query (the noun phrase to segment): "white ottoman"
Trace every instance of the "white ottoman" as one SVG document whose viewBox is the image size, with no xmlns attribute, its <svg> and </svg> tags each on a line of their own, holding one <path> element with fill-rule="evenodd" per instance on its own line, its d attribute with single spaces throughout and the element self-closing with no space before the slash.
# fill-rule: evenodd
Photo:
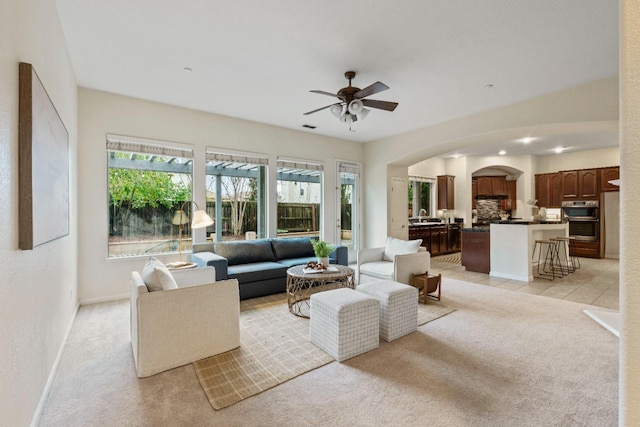
<svg viewBox="0 0 640 427">
<path fill-rule="evenodd" d="M 413 332 L 417 330 L 418 288 L 389 280 L 381 280 L 368 283 L 357 286 L 356 290 L 375 298 L 380 302 L 380 319 L 379 323 L 380 329 L 380 337 L 385 341 L 389 342 Z"/>
<path fill-rule="evenodd" d="M 310 300 L 310 342 L 317 346 L 340 362 L 379 347 L 379 304 L 377 300 L 348 287 L 312 294 Z"/>
</svg>

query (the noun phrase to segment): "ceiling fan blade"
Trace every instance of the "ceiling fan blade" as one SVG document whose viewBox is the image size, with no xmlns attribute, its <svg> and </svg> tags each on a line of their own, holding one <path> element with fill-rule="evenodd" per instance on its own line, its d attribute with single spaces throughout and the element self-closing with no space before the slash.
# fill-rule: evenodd
<svg viewBox="0 0 640 427">
<path fill-rule="evenodd" d="M 362 103 L 366 106 L 372 108 L 380 109 L 390 111 L 394 111 L 398 104 L 397 102 L 392 102 L 376 100 L 366 99 L 361 99 Z"/>
<path fill-rule="evenodd" d="M 354 97 L 360 99 L 383 91 L 389 89 L 388 86 L 378 81 L 369 86 L 362 89 L 354 94 Z"/>
<path fill-rule="evenodd" d="M 318 90 L 310 90 L 310 92 L 320 94 L 326 95 L 334 97 L 338 97 L 337 95 L 329 92 Z"/>
<path fill-rule="evenodd" d="M 303 115 L 307 115 L 323 110 L 331 107 L 334 105 L 340 105 L 340 103 L 336 103 L 338 104 L 331 104 L 314 110 L 304 113 L 303 114 Z"/>
</svg>

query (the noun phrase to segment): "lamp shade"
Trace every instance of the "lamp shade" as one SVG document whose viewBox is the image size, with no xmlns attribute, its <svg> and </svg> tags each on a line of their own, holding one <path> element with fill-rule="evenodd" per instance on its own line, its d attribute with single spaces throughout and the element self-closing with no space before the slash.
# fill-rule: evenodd
<svg viewBox="0 0 640 427">
<path fill-rule="evenodd" d="M 194 217 L 192 223 L 192 229 L 203 228 L 212 225 L 214 222 L 208 214 L 203 210 L 196 210 L 194 213 Z"/>
<path fill-rule="evenodd" d="M 189 216 L 183 211 L 185 210 L 180 209 L 175 212 L 173 217 L 172 220 L 172 224 L 177 225 L 183 225 L 189 223 Z"/>
<path fill-rule="evenodd" d="M 353 114 L 354 115 L 358 114 L 362 111 L 364 106 L 362 101 L 358 99 L 354 99 L 349 103 L 348 108 L 349 113 Z"/>
<path fill-rule="evenodd" d="M 342 115 L 343 107 L 341 104 L 335 104 L 331 106 L 330 109 L 331 114 L 338 118 Z"/>
<path fill-rule="evenodd" d="M 369 114 L 370 110 L 365 108 L 363 108 L 361 112 L 358 114 L 359 120 L 364 120 L 367 115 Z"/>
</svg>

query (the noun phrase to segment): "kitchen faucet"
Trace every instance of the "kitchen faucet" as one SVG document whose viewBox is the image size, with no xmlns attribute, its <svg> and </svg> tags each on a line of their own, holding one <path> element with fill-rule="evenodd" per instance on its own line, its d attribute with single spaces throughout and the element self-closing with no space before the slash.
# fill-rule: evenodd
<svg viewBox="0 0 640 427">
<path fill-rule="evenodd" d="M 423 213 L 425 217 L 427 214 L 426 210 L 424 209 L 420 209 L 418 217 L 420 220 L 423 216 Z"/>
</svg>

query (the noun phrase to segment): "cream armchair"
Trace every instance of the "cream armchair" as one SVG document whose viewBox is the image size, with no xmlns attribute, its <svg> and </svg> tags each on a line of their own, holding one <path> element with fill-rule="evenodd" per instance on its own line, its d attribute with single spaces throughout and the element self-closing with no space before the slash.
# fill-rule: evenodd
<svg viewBox="0 0 640 427">
<path fill-rule="evenodd" d="M 179 288 L 149 292 L 140 273 L 133 271 L 131 275 L 131 340 L 137 376 L 144 377 L 152 375 L 239 347 L 240 343 L 239 322 L 239 296 L 238 283 L 236 279 L 215 282 L 215 269 L 210 267 L 183 270 L 175 270 L 170 272 Z"/>
<path fill-rule="evenodd" d="M 389 238 L 385 247 L 381 247 L 365 249 L 358 251 L 357 258 L 357 263 L 358 279 L 359 283 L 363 283 L 363 276 L 367 276 L 371 278 L 387 280 L 391 280 L 409 285 L 411 274 L 422 274 L 430 269 L 430 255 L 424 247 L 420 246 L 421 240 L 407 241 Z"/>
</svg>

